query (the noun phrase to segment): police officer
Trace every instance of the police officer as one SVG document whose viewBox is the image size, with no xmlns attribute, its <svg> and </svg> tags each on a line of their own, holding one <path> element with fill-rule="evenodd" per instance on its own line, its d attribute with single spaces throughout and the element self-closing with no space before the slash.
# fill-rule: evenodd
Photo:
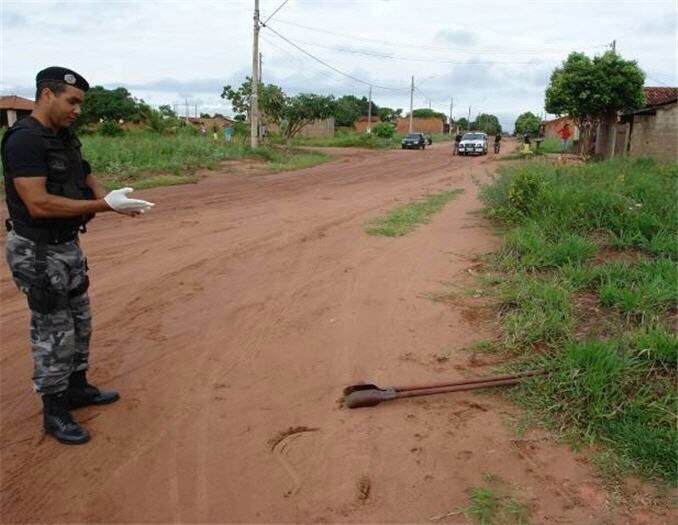
<svg viewBox="0 0 678 525">
<path fill-rule="evenodd" d="M 33 387 L 42 396 L 44 430 L 64 444 L 78 444 L 88 441 L 89 433 L 72 418 L 70 410 L 89 405 L 107 404 L 120 399 L 117 392 L 100 390 L 87 381 L 91 319 L 88 290 L 87 262 L 79 246 L 78 233 L 85 231 L 85 225 L 97 212 L 114 211 L 132 216 L 142 213 L 154 204 L 145 201 L 127 198 L 131 188 L 125 188 L 107 193 L 91 173 L 90 165 L 81 158 L 80 143 L 71 128 L 80 113 L 84 96 L 89 87 L 87 81 L 75 71 L 61 67 L 50 67 L 38 72 L 35 108 L 31 115 L 17 122 L 2 138 L 1 151 L 8 210 L 6 256 L 16 285 L 27 297 L 31 315 L 30 337 L 34 364 Z"/>
</svg>

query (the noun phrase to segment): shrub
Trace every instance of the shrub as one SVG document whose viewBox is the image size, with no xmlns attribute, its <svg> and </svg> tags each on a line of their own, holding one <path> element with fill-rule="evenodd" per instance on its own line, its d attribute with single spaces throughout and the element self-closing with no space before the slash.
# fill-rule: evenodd
<svg viewBox="0 0 678 525">
<path fill-rule="evenodd" d="M 123 128 L 114 120 L 105 120 L 101 125 L 99 129 L 99 133 L 104 136 L 113 137 L 121 136 L 125 133 Z"/>
<path fill-rule="evenodd" d="M 389 124 L 384 122 L 380 122 L 372 127 L 372 133 L 379 137 L 388 139 L 392 138 L 395 133 L 395 130 L 393 126 Z"/>
</svg>

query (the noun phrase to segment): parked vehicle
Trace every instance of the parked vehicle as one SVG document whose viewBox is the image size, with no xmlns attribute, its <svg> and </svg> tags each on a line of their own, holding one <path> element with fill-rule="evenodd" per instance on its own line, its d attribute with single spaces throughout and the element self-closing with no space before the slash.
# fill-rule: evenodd
<svg viewBox="0 0 678 525">
<path fill-rule="evenodd" d="M 427 143 L 427 139 L 423 133 L 409 133 L 402 139 L 401 146 L 402 149 L 425 149 Z"/>
<path fill-rule="evenodd" d="M 470 132 L 464 134 L 460 143 L 459 142 L 458 155 L 486 155 L 488 151 L 488 145 L 487 134 L 483 132 L 476 131 Z"/>
</svg>

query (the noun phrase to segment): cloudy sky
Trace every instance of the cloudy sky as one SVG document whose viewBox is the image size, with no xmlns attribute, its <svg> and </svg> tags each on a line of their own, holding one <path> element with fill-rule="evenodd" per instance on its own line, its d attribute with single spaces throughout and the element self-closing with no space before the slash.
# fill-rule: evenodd
<svg viewBox="0 0 678 525">
<path fill-rule="evenodd" d="M 409 109 L 409 82 L 415 77 L 414 107 L 431 107 L 448 115 L 452 96 L 455 118 L 484 111 L 498 115 L 504 127 L 511 130 L 516 116 L 524 111 L 543 112 L 543 95 L 551 72 L 574 50 L 593 55 L 603 53 L 615 39 L 617 51 L 626 58 L 636 60 L 646 73 L 648 86 L 678 86 L 677 45 L 678 0 L 493 0 L 260 0 L 262 22 L 284 3 L 261 31 L 264 81 L 278 84 L 289 94 L 312 92 L 326 94 L 367 96 L 369 83 L 373 85 L 373 99 L 377 105 Z M 183 115 L 187 99 L 190 111 L 232 113 L 232 107 L 219 96 L 225 83 L 239 85 L 251 70 L 253 0 L 65 0 L 0 0 L 0 95 L 15 94 L 33 98 L 35 72 L 49 65 L 65 65 L 84 75 L 91 84 L 112 88 L 124 86 L 135 96 L 155 105 L 174 104 Z"/>
</svg>

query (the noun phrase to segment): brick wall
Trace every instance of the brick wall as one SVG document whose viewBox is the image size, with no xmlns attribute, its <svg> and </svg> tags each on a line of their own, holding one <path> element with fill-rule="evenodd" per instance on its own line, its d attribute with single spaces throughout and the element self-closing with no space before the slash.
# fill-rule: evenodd
<svg viewBox="0 0 678 525">
<path fill-rule="evenodd" d="M 655 115 L 634 115 L 629 154 L 633 157 L 652 157 L 658 160 L 671 161 L 678 161 L 678 103 L 664 108 L 658 108 Z"/>
<path fill-rule="evenodd" d="M 309 124 L 303 127 L 296 137 L 333 137 L 335 129 L 335 121 L 334 117 L 322 120 L 316 120 Z M 279 132 L 280 129 L 278 125 L 274 124 L 270 124 L 268 127 L 268 131 L 273 132 Z"/>
<path fill-rule="evenodd" d="M 439 134 L 443 133 L 444 127 L 444 121 L 438 118 L 413 118 L 413 132 L 420 132 L 434 134 Z M 402 118 L 397 121 L 397 129 L 398 133 L 405 134 L 409 132 L 409 118 Z"/>
</svg>

